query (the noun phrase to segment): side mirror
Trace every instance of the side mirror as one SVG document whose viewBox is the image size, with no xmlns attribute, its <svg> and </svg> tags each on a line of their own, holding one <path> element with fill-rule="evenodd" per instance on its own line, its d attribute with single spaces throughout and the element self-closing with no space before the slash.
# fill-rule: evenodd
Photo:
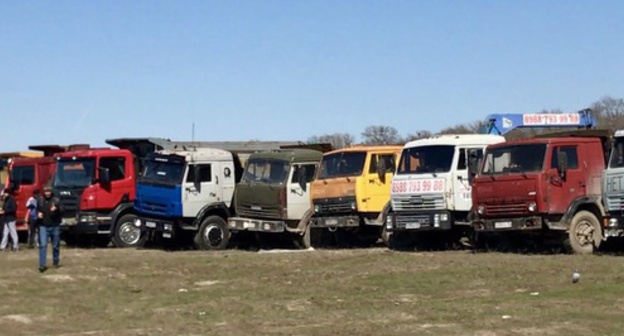
<svg viewBox="0 0 624 336">
<path fill-rule="evenodd" d="M 194 165 L 193 168 L 193 183 L 195 187 L 199 192 L 201 188 L 201 183 L 200 166 L 198 165 Z"/>
<path fill-rule="evenodd" d="M 306 176 L 307 178 L 306 169 L 306 168 L 302 166 L 300 166 L 298 174 L 298 183 L 300 187 L 301 187 L 303 191 L 307 191 L 307 181 Z"/>
<path fill-rule="evenodd" d="M 568 160 L 567 153 L 563 152 L 564 151 L 559 151 L 557 156 L 558 162 L 558 166 L 557 168 L 560 178 L 565 178 L 568 167 Z"/>
<path fill-rule="evenodd" d="M 103 185 L 107 185 L 110 184 L 110 172 L 108 168 L 100 167 L 98 167 L 99 180 L 98 178 L 99 183 Z"/>
<path fill-rule="evenodd" d="M 468 165 L 467 163 L 468 169 L 468 177 L 469 185 L 473 184 L 474 179 L 478 173 L 478 170 L 480 163 L 481 160 L 478 160 L 476 156 L 475 156 L 470 155 L 468 159 Z"/>
<path fill-rule="evenodd" d="M 385 177 L 387 169 L 385 160 L 384 160 L 380 158 L 378 162 L 377 163 L 377 173 L 380 180 L 385 183 Z"/>
</svg>

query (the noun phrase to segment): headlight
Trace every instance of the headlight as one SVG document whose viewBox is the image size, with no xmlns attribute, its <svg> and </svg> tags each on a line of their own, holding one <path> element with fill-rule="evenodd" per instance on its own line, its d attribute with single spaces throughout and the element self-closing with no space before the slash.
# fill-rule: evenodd
<svg viewBox="0 0 624 336">
<path fill-rule="evenodd" d="M 171 224 L 164 224 L 163 227 L 164 231 L 172 231 L 173 228 Z"/>
<path fill-rule="evenodd" d="M 134 225 L 137 227 L 140 227 L 141 226 L 141 222 L 140 218 L 136 218 L 134 221 Z"/>
<path fill-rule="evenodd" d="M 357 203 L 353 202 L 351 204 L 351 209 L 355 211 L 357 208 L 356 204 Z"/>
<path fill-rule="evenodd" d="M 484 213 L 484 207 L 483 205 L 479 205 L 477 209 L 477 213 L 481 215 L 485 214 Z"/>
<path fill-rule="evenodd" d="M 314 212 L 316 213 L 320 213 L 320 207 L 319 205 L 315 205 L 314 208 Z"/>
<path fill-rule="evenodd" d="M 444 213 L 440 215 L 440 220 L 444 222 L 448 221 L 448 214 Z"/>
<path fill-rule="evenodd" d="M 535 212 L 536 210 L 536 203 L 534 202 L 530 202 L 532 203 L 529 203 L 528 207 L 528 211 L 531 212 Z"/>
<path fill-rule="evenodd" d="M 95 222 L 96 220 L 96 216 L 92 214 L 89 214 L 85 215 L 80 215 L 79 218 L 79 222 L 83 223 L 90 222 Z"/>
</svg>

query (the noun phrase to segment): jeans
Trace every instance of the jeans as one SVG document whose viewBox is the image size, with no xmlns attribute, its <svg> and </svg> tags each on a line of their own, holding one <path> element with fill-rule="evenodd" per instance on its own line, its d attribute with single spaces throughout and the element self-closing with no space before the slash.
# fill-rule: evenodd
<svg viewBox="0 0 624 336">
<path fill-rule="evenodd" d="M 9 234 L 10 234 L 12 242 L 13 242 L 13 250 L 17 251 L 18 249 L 18 238 L 16 228 L 16 221 L 14 220 L 15 221 L 5 222 L 3 225 L 3 229 L 2 240 L 0 243 L 0 249 L 3 250 L 5 249 L 8 243 Z"/>
<path fill-rule="evenodd" d="M 42 268 L 46 266 L 47 253 L 48 239 L 51 238 L 52 242 L 52 250 L 53 264 L 58 266 L 60 259 L 60 231 L 59 226 L 40 226 L 39 229 L 39 266 Z"/>
</svg>

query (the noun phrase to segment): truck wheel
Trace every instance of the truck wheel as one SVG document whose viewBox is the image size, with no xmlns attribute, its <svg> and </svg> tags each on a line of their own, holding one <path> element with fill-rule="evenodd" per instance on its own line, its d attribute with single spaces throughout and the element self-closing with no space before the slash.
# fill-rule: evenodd
<svg viewBox="0 0 624 336">
<path fill-rule="evenodd" d="M 392 234 L 390 231 L 389 233 L 384 223 L 381 236 L 383 242 L 386 247 L 390 247 L 390 237 Z"/>
<path fill-rule="evenodd" d="M 602 238 L 600 223 L 593 213 L 586 211 L 579 211 L 573 218 L 568 233 L 569 248 L 575 253 L 580 254 L 590 254 L 596 251 L 600 245 Z"/>
<path fill-rule="evenodd" d="M 415 249 L 414 243 L 415 243 L 414 239 L 409 232 L 393 232 L 389 237 L 388 245 L 389 249 L 399 251 L 407 251 Z"/>
<path fill-rule="evenodd" d="M 144 245 L 147 236 L 142 233 L 140 228 L 135 226 L 134 222 L 137 216 L 130 214 L 126 214 L 119 219 L 115 227 L 115 231 L 113 235 L 112 240 L 114 246 L 121 248 L 140 247 Z"/>
<path fill-rule="evenodd" d="M 311 241 L 311 229 L 309 223 L 307 226 L 306 224 L 306 228 L 303 233 L 303 234 L 296 233 L 293 242 L 296 248 L 303 249 L 308 249 L 312 246 Z"/>
<path fill-rule="evenodd" d="M 221 250 L 227 247 L 229 240 L 229 232 L 226 221 L 218 216 L 212 215 L 203 220 L 197 233 L 194 238 L 194 242 L 196 247 L 201 250 Z"/>
</svg>

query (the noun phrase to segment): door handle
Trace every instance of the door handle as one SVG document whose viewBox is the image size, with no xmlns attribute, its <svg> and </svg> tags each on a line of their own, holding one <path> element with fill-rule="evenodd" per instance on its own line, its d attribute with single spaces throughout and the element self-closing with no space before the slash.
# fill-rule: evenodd
<svg viewBox="0 0 624 336">
<path fill-rule="evenodd" d="M 210 191 L 209 196 L 214 197 L 218 196 L 215 194 L 217 193 L 212 192 L 211 193 Z"/>
</svg>

